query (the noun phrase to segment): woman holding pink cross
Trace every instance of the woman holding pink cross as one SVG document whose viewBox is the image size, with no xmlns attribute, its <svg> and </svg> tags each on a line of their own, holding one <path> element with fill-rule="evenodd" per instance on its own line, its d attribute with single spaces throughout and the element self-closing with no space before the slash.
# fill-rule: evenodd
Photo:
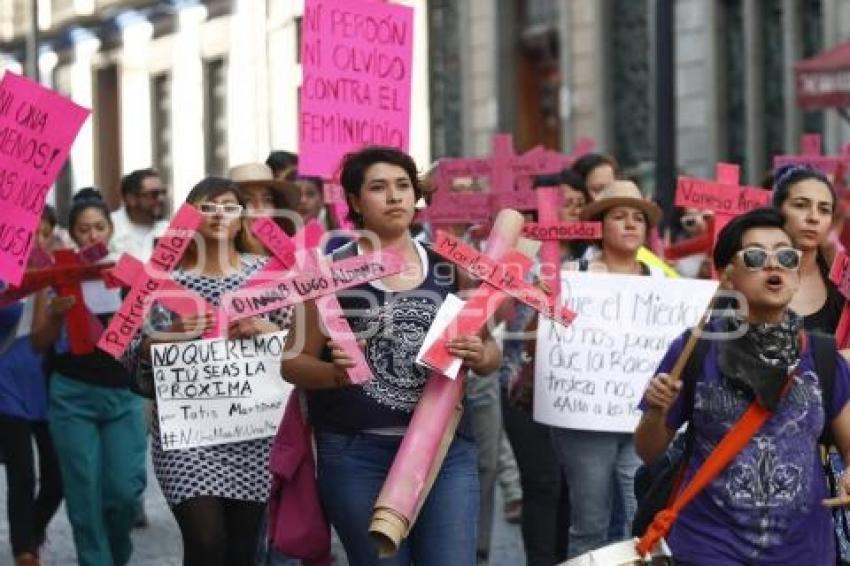
<svg viewBox="0 0 850 566">
<path fill-rule="evenodd" d="M 315 432 L 319 491 L 327 516 L 337 531 L 352 565 L 379 565 L 377 547 L 368 535 L 373 509 L 424 388 L 429 372 L 414 361 L 446 295 L 460 290 L 455 266 L 414 240 L 409 230 L 421 192 L 414 162 L 409 156 L 393 148 L 369 147 L 345 157 L 340 176 L 354 223 L 362 230 L 358 239 L 333 253 L 334 260 L 390 248 L 403 257 L 407 267 L 399 274 L 361 285 L 337 296 L 352 330 L 363 340 L 364 354 L 373 379 L 361 386 L 350 385 L 345 371 L 354 363 L 335 343 L 329 343 L 321 331 L 315 303 L 306 303 L 303 313 L 297 314 L 290 336 L 290 357 L 282 362 L 283 377 L 307 391 L 310 421 Z M 468 418 L 463 418 L 416 523 L 394 558 L 381 560 L 380 564 L 431 566 L 475 564 L 478 491 L 476 450 Z M 449 342 L 449 351 L 481 376 L 498 368 L 502 355 L 490 337 L 463 336 Z"/>
<path fill-rule="evenodd" d="M 180 527 L 184 549 L 184 566 L 253 565 L 270 482 L 268 463 L 271 438 L 266 438 L 175 450 L 164 450 L 159 427 L 159 418 L 153 418 L 152 445 L 154 467 L 164 495 Z M 258 246 L 250 235 L 244 213 L 246 201 L 241 190 L 229 179 L 209 177 L 199 182 L 188 195 L 187 202 L 195 206 L 204 216 L 195 238 L 171 278 L 211 306 L 205 313 L 182 317 L 157 304 L 151 312 L 151 324 L 145 326 L 130 348 L 128 362 L 143 390 L 152 390 L 151 345 L 158 342 L 171 342 L 196 339 L 217 327 L 216 317 L 212 314 L 226 293 L 240 287 L 266 264 L 267 258 L 249 252 Z M 218 330 L 232 339 L 279 331 L 288 327 L 290 310 L 277 310 L 267 316 L 244 319 Z"/>
</svg>

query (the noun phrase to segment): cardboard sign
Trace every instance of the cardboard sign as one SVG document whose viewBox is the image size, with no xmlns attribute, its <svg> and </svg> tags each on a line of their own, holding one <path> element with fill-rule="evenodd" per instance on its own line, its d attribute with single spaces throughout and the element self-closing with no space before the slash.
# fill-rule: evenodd
<svg viewBox="0 0 850 566">
<path fill-rule="evenodd" d="M 637 407 L 649 378 L 653 376 L 670 343 L 686 329 L 696 324 L 707 307 L 718 285 L 716 281 L 660 278 L 565 271 L 561 275 L 563 283 L 562 294 L 565 302 L 577 315 L 573 324 L 566 328 L 542 320 L 538 326 L 534 394 L 534 417 L 536 421 L 553 426 L 575 429 L 633 433 L 640 416 Z"/>
<path fill-rule="evenodd" d="M 239 320 L 316 299 L 322 296 L 401 272 L 404 267 L 404 262 L 398 254 L 384 251 L 349 258 L 324 266 L 314 266 L 288 275 L 282 278 L 248 288 L 240 289 L 226 295 L 221 301 L 229 320 Z"/>
<path fill-rule="evenodd" d="M 152 345 L 152 359 L 161 444 L 164 450 L 174 450 L 230 443 L 274 436 L 292 386 L 280 378 L 280 362 L 286 335 L 284 331 L 235 340 L 216 339 Z"/>
<path fill-rule="evenodd" d="M 191 242 L 192 238 L 202 219 L 200 212 L 193 206 L 187 203 L 178 210 L 164 235 L 159 238 L 143 275 L 135 280 L 120 309 L 113 317 L 97 346 L 117 359 L 121 357 L 143 322 L 164 280 L 169 279 L 169 274 L 177 265 Z"/>
<path fill-rule="evenodd" d="M 71 146 L 90 111 L 53 92 L 7 70 L 0 84 L 0 279 L 15 286 L 21 283 L 30 252 L 35 244 L 35 235 L 46 200 L 47 194 L 64 164 Z"/>
<path fill-rule="evenodd" d="M 299 174 L 333 178 L 344 154 L 366 145 L 392 146 L 407 152 L 409 147 L 413 33 L 413 8 L 382 2 L 352 2 L 348 0 L 306 0 L 302 25 L 301 60 L 303 76 L 300 92 L 299 140 Z"/>
</svg>

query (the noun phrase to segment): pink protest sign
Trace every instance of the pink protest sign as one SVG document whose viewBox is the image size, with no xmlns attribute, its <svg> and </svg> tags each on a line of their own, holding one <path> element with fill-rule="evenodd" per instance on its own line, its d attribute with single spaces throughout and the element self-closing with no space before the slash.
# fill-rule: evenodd
<svg viewBox="0 0 850 566">
<path fill-rule="evenodd" d="M 13 285 L 20 284 L 35 239 L 34 235 L 38 225 L 48 192 L 64 164 L 71 146 L 90 111 L 53 92 L 27 79 L 6 71 L 0 86 L 0 279 Z"/>
<path fill-rule="evenodd" d="M 157 293 L 161 288 L 164 281 L 169 279 L 169 273 L 176 267 L 192 240 L 194 234 L 201 222 L 202 216 L 192 204 L 184 204 L 174 216 L 165 234 L 159 238 L 143 275 L 135 280 L 119 310 L 113 317 L 97 345 L 101 349 L 119 359 L 143 322 Z"/>
<path fill-rule="evenodd" d="M 306 0 L 302 28 L 301 58 L 303 77 L 300 93 L 299 140 L 300 174 L 332 178 L 344 154 L 370 144 L 390 146 L 406 151 L 409 147 L 410 109 L 413 35 L 413 8 L 382 2 L 352 2 L 348 0 Z"/>
</svg>

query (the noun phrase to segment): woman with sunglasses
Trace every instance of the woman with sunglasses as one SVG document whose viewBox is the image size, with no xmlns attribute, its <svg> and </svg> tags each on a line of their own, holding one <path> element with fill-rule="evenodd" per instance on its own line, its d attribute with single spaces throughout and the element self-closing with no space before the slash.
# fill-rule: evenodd
<svg viewBox="0 0 850 566">
<path fill-rule="evenodd" d="M 73 296 L 57 296 L 51 291 L 43 291 L 36 295 L 31 340 L 34 350 L 44 353 L 49 374 L 48 397 L 48 425 L 60 467 L 68 517 L 72 527 L 78 562 L 83 566 L 122 565 L 128 563 L 132 551 L 131 532 L 146 481 L 146 439 L 142 402 L 130 389 L 130 376 L 121 363 L 98 349 L 88 354 L 75 354 L 70 351 L 69 334 L 63 315 L 76 303 Z M 87 188 L 76 193 L 69 215 L 69 230 L 74 243 L 81 248 L 100 243 L 107 246 L 114 230 L 107 207 L 97 189 Z M 113 313 L 96 313 L 103 326 L 107 325 Z M 107 298 L 113 292 L 102 287 L 97 291 Z M 118 290 L 110 300 L 119 303 Z"/>
<path fill-rule="evenodd" d="M 789 306 L 793 311 L 802 316 L 805 328 L 834 334 L 845 301 L 829 278 L 830 262 L 824 251 L 836 214 L 836 193 L 830 181 L 821 173 L 807 166 L 789 165 L 776 170 L 772 205 L 781 212 L 786 221 L 785 228 L 793 240 L 795 247 L 802 252 L 800 272 L 800 286 Z"/>
<path fill-rule="evenodd" d="M 182 532 L 185 566 L 206 566 L 253 565 L 260 526 L 270 485 L 268 460 L 271 438 L 177 450 L 163 450 L 157 415 L 153 418 L 152 445 L 154 466 L 161 488 Z M 240 287 L 265 264 L 266 258 L 245 252 L 253 248 L 244 215 L 245 200 L 239 188 L 228 179 L 208 177 L 194 187 L 186 199 L 204 215 L 197 233 L 203 245 L 191 244 L 179 266 L 171 275 L 173 279 L 214 306 L 218 306 L 223 295 Z M 155 305 L 151 318 L 151 328 L 146 326 L 130 348 L 128 360 L 144 390 L 152 389 L 150 353 L 152 343 L 196 339 L 210 329 L 214 321 L 209 315 L 179 316 Z M 288 328 L 289 310 L 272 312 L 270 316 L 244 319 L 227 327 L 227 338 L 242 338 Z"/>
<path fill-rule="evenodd" d="M 678 514 L 666 539 L 676 564 L 689 565 L 811 564 L 832 565 L 837 563 L 831 511 L 821 503 L 828 494 L 817 441 L 823 432 L 832 432 L 841 456 L 850 459 L 850 369 L 843 357 L 833 351 L 834 381 L 831 399 L 824 399 L 821 385 L 826 354 L 816 358 L 812 335 L 804 332 L 801 317 L 788 307 L 800 284 L 801 253 L 794 248 L 783 217 L 773 208 L 758 208 L 732 219 L 720 232 L 713 254 L 714 266 L 727 288 L 738 293 L 749 307 L 710 321 L 707 328 L 719 339 L 710 340 L 699 374 L 682 374 L 682 380 L 694 380 L 687 385 L 668 376 L 684 348 L 686 336 L 680 336 L 669 347 L 639 406 L 643 413 L 635 434 L 635 446 L 644 462 L 654 462 L 665 450 L 677 432 L 686 422 L 693 439 L 693 450 L 685 466 L 683 483 L 689 483 L 713 451 L 755 401 L 772 413 L 749 441 L 701 492 Z M 843 490 L 850 486 L 850 474 L 842 475 Z M 682 392 L 693 391 L 691 400 Z"/>
</svg>

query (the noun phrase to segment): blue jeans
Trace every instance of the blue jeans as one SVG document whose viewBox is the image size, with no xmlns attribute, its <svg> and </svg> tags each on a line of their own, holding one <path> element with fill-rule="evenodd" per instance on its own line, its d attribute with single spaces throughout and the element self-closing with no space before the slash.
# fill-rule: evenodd
<svg viewBox="0 0 850 566">
<path fill-rule="evenodd" d="M 319 491 L 325 510 L 345 549 L 351 566 L 406 566 L 414 563 L 418 566 L 476 566 L 476 531 L 479 491 L 477 471 L 477 449 L 474 442 L 458 437 L 452 443 L 432 489 L 409 536 L 402 544 L 397 555 L 389 559 L 378 560 L 376 546 L 368 534 L 374 505 L 401 442 L 401 437 L 366 434 L 346 435 L 316 432 Z"/>
<path fill-rule="evenodd" d="M 611 519 L 614 488 L 611 478 L 615 476 L 625 513 L 626 532 L 631 532 L 631 524 L 637 505 L 634 493 L 634 474 L 641 463 L 634 449 L 633 435 L 629 433 L 615 433 L 552 428 L 552 440 L 556 455 L 564 472 L 570 495 L 571 523 L 569 534 L 568 552 L 570 559 L 609 543 L 608 532 Z"/>
</svg>

